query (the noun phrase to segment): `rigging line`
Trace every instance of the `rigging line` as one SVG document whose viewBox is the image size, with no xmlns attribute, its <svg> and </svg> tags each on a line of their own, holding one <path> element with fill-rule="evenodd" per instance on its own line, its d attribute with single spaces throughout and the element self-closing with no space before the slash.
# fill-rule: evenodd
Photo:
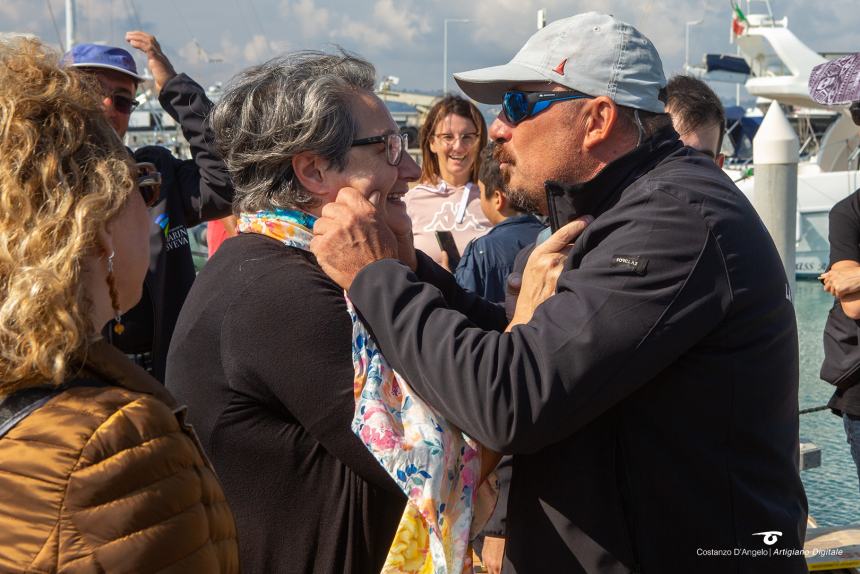
<svg viewBox="0 0 860 574">
<path fill-rule="evenodd" d="M 235 4 L 238 11 L 245 27 L 249 35 L 249 39 L 253 40 L 255 34 L 252 29 L 248 22 L 247 18 L 245 14 L 242 10 L 240 5 L 239 0 L 234 0 L 234 4 Z"/>
<path fill-rule="evenodd" d="M 184 16 L 180 8 L 180 2 L 171 2 L 171 4 L 174 8 L 177 14 L 187 33 L 189 38 L 195 39 L 196 38 L 191 29 L 188 22 Z"/>
<path fill-rule="evenodd" d="M 51 0 L 46 0 L 46 4 L 48 9 L 51 20 L 58 38 L 58 42 L 61 48 L 61 52 L 65 53 L 66 49 L 64 45 L 64 42 L 57 23 L 51 4 Z"/>
<path fill-rule="evenodd" d="M 248 4 L 250 5 L 252 14 L 255 21 L 260 30 L 261 34 L 265 37 L 266 35 L 265 31 L 261 22 L 260 18 L 253 0 L 248 0 Z"/>
<path fill-rule="evenodd" d="M 127 4 L 134 19 L 136 23 L 137 29 L 142 30 L 143 26 L 140 18 L 139 13 L 133 0 L 127 0 Z"/>
</svg>

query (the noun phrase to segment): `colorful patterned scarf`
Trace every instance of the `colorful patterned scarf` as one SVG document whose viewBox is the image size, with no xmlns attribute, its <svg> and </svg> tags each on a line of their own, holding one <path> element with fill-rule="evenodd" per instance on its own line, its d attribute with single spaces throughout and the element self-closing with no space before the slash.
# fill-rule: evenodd
<svg viewBox="0 0 860 574">
<path fill-rule="evenodd" d="M 480 447 L 439 415 L 412 391 L 407 382 L 390 367 L 347 297 L 346 302 L 353 326 L 354 389 L 356 405 L 351 428 L 409 498 L 381 574 L 458 574 L 471 571 L 470 540 L 482 527 L 493 511 L 497 496 L 495 476 L 480 484 Z M 311 239 L 314 217 L 298 211 L 279 210 L 241 215 L 238 227 L 241 233 L 254 232 L 278 239 L 287 245 L 307 250 Z"/>
</svg>

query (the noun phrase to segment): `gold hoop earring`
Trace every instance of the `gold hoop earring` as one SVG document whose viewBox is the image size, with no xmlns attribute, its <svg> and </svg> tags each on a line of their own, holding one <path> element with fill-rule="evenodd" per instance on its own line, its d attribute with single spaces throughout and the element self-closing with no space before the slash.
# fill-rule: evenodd
<svg viewBox="0 0 860 574">
<path fill-rule="evenodd" d="M 121 316 L 115 282 L 115 278 L 113 274 L 113 268 L 115 253 L 113 250 L 107 260 L 108 265 L 106 281 L 108 285 L 112 308 L 115 313 L 113 330 L 115 334 L 120 335 L 124 332 L 125 328 L 121 321 Z"/>
</svg>

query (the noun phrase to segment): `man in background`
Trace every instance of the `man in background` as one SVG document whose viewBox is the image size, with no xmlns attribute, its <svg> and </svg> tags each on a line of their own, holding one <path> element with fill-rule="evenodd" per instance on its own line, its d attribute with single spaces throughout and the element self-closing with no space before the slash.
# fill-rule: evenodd
<svg viewBox="0 0 860 574">
<path fill-rule="evenodd" d="M 228 174 L 214 146 L 214 137 L 205 119 L 213 104 L 206 96 L 204 89 L 185 74 L 177 74 L 154 36 L 140 31 L 126 33 L 126 42 L 146 55 L 161 106 L 180 126 L 191 147 L 192 160 L 182 160 L 173 156 L 169 150 L 160 146 L 145 146 L 133 151 L 135 161 L 154 163 L 162 177 L 160 200 L 149 209 L 152 222 L 150 238 L 151 259 L 140 303 L 122 316 L 119 327 L 114 321 L 106 329 L 105 337 L 163 383 L 168 348 L 179 312 L 196 275 L 187 231 L 201 222 L 230 215 L 233 191 Z M 139 75 L 133 57 L 123 48 L 92 44 L 78 44 L 65 54 L 63 64 L 94 76 L 102 90 L 105 115 L 120 137 L 125 138 L 131 114 L 137 105 L 135 95 L 143 76 Z"/>
<path fill-rule="evenodd" d="M 677 75 L 670 79 L 666 87 L 666 112 L 670 115 L 674 127 L 684 144 L 713 158 L 719 167 L 723 166 L 726 156 L 721 152 L 723 140 L 726 132 L 726 121 L 724 108 L 719 98 L 705 82 L 689 76 Z"/>
<path fill-rule="evenodd" d="M 489 301 L 501 303 L 505 298 L 505 282 L 512 269 L 517 254 L 525 247 L 533 243 L 544 226 L 530 211 L 536 209 L 520 195 L 510 195 L 505 191 L 498 160 L 493 157 L 494 146 L 489 145 L 482 152 L 481 165 L 478 176 L 479 180 L 481 210 L 493 227 L 488 233 L 471 241 L 467 246 L 455 272 L 455 277 L 459 285 Z"/>
<path fill-rule="evenodd" d="M 829 235 L 830 253 L 828 270 L 819 277 L 825 290 L 836 298 L 828 317 L 823 336 L 824 358 L 820 373 L 822 379 L 834 385 L 836 389 L 828 404 L 834 414 L 842 418 L 848 444 L 860 479 L 860 383 L 860 300 L 860 189 L 832 207 L 829 216 Z M 810 94 L 817 103 L 825 105 L 848 105 L 854 123 L 860 126 L 860 84 L 856 81 L 860 73 L 860 52 L 815 67 L 811 73 L 809 85 Z"/>
</svg>

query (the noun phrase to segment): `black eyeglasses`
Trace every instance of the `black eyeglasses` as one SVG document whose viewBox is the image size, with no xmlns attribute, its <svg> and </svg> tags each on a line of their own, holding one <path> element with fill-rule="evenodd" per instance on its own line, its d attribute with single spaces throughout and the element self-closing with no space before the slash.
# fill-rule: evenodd
<svg viewBox="0 0 860 574">
<path fill-rule="evenodd" d="M 530 117 L 532 117 L 549 108 L 552 104 L 560 101 L 580 99 L 589 99 L 593 97 L 577 91 L 557 91 L 535 92 L 526 92 L 515 90 L 509 90 L 503 96 L 502 108 L 505 115 L 510 122 L 515 125 Z"/>
<path fill-rule="evenodd" d="M 160 191 L 162 180 L 162 176 L 153 163 L 145 162 L 140 162 L 136 164 L 137 174 L 137 182 L 139 191 L 144 200 L 148 208 L 156 204 L 160 198 Z"/>
<path fill-rule="evenodd" d="M 353 146 L 360 146 L 381 143 L 386 144 L 386 152 L 388 164 L 392 166 L 398 166 L 402 158 L 404 150 L 407 149 L 408 141 L 408 134 L 391 133 L 390 134 L 375 136 L 355 140 L 350 144 Z"/>
<path fill-rule="evenodd" d="M 121 94 L 110 94 L 105 97 L 111 100 L 114 109 L 123 114 L 131 114 L 139 104 L 137 100 Z"/>
</svg>

